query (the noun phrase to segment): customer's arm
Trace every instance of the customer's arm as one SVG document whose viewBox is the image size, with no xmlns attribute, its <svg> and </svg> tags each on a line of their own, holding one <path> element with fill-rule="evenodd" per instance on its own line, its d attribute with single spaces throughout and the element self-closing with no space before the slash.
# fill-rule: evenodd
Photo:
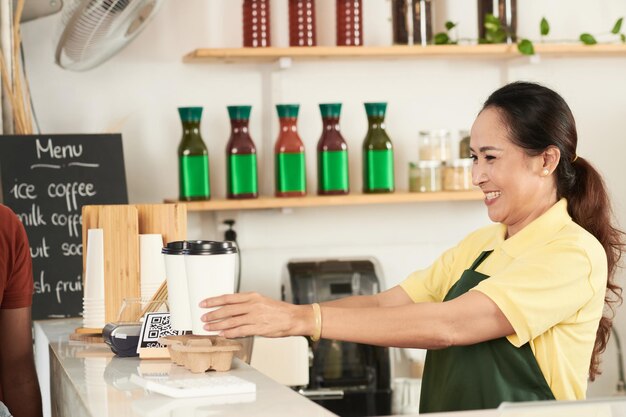
<svg viewBox="0 0 626 417">
<path fill-rule="evenodd" d="M 14 417 L 41 417 L 42 411 L 41 396 L 34 363 L 33 344 L 31 325 L 31 307 L 10 309 L 0 309 L 0 386 L 2 387 L 3 401 Z"/>
</svg>

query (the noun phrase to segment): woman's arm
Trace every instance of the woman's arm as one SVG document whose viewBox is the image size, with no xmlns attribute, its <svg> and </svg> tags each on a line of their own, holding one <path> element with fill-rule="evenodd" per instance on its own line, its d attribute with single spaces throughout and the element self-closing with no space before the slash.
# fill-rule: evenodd
<svg viewBox="0 0 626 417">
<path fill-rule="evenodd" d="M 397 306 L 411 304 L 411 300 L 404 290 L 400 286 L 396 286 L 383 292 L 372 295 L 351 296 L 331 301 L 320 303 L 323 307 L 361 308 L 370 307 L 382 307 Z"/>
<path fill-rule="evenodd" d="M 471 291 L 453 300 L 441 303 L 393 304 L 386 306 L 346 307 L 328 304 L 322 305 L 322 337 L 346 341 L 389 346 L 436 349 L 457 345 L 468 345 L 513 334 L 513 328 L 502 312 L 492 300 L 480 292 Z M 311 305 L 294 305 L 269 299 L 255 293 L 227 295 L 208 299 L 203 302 L 202 307 L 222 307 L 203 316 L 206 329 L 222 331 L 223 335 L 230 338 L 252 335 L 275 337 L 294 335 L 310 335 L 314 334 L 315 320 Z M 390 299 L 401 299 L 401 294 L 394 290 Z"/>
</svg>

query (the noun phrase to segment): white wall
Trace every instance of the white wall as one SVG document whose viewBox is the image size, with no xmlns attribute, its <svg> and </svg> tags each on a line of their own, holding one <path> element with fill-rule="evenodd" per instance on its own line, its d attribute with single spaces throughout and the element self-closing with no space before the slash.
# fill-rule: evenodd
<svg viewBox="0 0 626 417">
<path fill-rule="evenodd" d="M 226 0 L 168 1 L 150 26 L 127 48 L 97 69 L 81 73 L 65 71 L 52 64 L 59 14 L 23 25 L 24 45 L 33 101 L 43 133 L 85 133 L 115 131 L 122 132 L 130 202 L 158 202 L 177 195 L 176 149 L 181 133 L 176 106 L 203 105 L 202 135 L 209 146 L 213 192 L 216 197 L 224 197 L 224 151 L 229 132 L 226 104 L 251 104 L 253 108 L 250 127 L 262 161 L 261 190 L 271 194 L 271 152 L 277 126 L 267 93 L 276 101 L 301 103 L 299 130 L 307 149 L 307 165 L 314 167 L 314 149 L 321 128 L 317 103 L 332 101 L 343 102 L 342 129 L 350 148 L 352 190 L 360 190 L 360 146 L 367 128 L 362 101 L 388 100 L 387 128 L 396 148 L 398 189 L 407 189 L 407 162 L 417 158 L 417 130 L 442 127 L 452 129 L 469 128 L 483 100 L 502 83 L 501 76 L 541 82 L 559 91 L 572 107 L 579 127 L 579 154 L 595 163 L 604 174 L 614 200 L 616 217 L 626 226 L 626 188 L 623 184 L 626 149 L 626 87 L 623 80 L 626 69 L 626 57 L 546 58 L 532 65 L 525 57 L 507 63 L 497 60 L 466 59 L 378 60 L 295 62 L 289 70 L 280 70 L 274 65 L 246 64 L 182 64 L 182 55 L 196 48 L 241 45 L 240 1 Z M 380 260 L 388 287 L 399 283 L 410 271 L 424 266 L 468 232 L 489 222 L 481 202 L 303 209 L 190 215 L 190 238 L 221 238 L 215 227 L 222 219 L 235 215 L 243 255 L 243 290 L 256 290 L 278 298 L 282 269 L 289 258 L 373 256 Z M 537 40 L 539 20 L 544 15 L 552 25 L 551 39 L 576 39 L 581 32 L 608 33 L 618 17 L 626 15 L 626 3 L 620 0 L 601 0 L 593 5 L 584 0 L 519 1 L 519 34 Z M 458 21 L 460 38 L 476 38 L 476 3 L 459 0 L 436 1 L 437 28 L 447 19 Z M 366 45 L 382 45 L 390 42 L 389 0 L 364 0 Z M 334 43 L 333 1 L 317 0 L 319 44 Z M 590 395 L 611 395 L 616 379 L 614 346 L 610 345 L 605 360 L 605 374 L 590 389 Z M 286 0 L 272 0 L 274 45 L 286 46 Z M 617 317 L 619 332 L 626 337 L 626 320 Z M 309 188 L 315 191 L 313 170 L 309 173 Z M 272 125 L 263 127 L 264 110 Z"/>
</svg>

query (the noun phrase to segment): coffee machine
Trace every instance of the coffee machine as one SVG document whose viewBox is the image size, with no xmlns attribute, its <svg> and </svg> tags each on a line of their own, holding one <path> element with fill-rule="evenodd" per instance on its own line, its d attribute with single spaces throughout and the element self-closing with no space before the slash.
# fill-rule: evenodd
<svg viewBox="0 0 626 417">
<path fill-rule="evenodd" d="M 309 342 L 312 353 L 309 376 L 309 384 L 301 392 L 319 404 L 342 417 L 357 416 L 391 415 L 391 371 L 389 348 L 326 339 L 317 342 Z M 294 260 L 287 263 L 282 286 L 282 299 L 297 304 L 306 304 L 328 301 L 352 295 L 368 295 L 378 293 L 381 287 L 381 282 L 378 264 L 373 258 L 365 259 L 321 260 Z"/>
</svg>

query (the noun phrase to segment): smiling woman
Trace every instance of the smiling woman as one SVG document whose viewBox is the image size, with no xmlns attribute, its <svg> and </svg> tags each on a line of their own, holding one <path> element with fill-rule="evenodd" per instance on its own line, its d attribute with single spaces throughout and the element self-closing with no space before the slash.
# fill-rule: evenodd
<svg viewBox="0 0 626 417">
<path fill-rule="evenodd" d="M 430 267 L 413 273 L 398 286 L 376 295 L 351 297 L 315 305 L 290 305 L 254 293 L 226 295 L 204 300 L 201 307 L 222 307 L 202 316 L 207 330 L 220 331 L 226 337 L 257 335 L 272 337 L 300 335 L 387 346 L 428 348 L 421 393 L 420 412 L 497 408 L 501 402 L 585 398 L 588 377 L 593 380 L 598 371 L 599 356 L 606 344 L 612 319 L 602 313 L 621 299 L 621 290 L 614 281 L 615 268 L 623 250 L 622 233 L 613 226 L 608 195 L 600 175 L 585 159 L 576 156 L 577 133 L 570 109 L 558 93 L 537 84 L 517 82 L 502 87 L 489 97 L 472 128 L 470 144 L 473 158 L 473 182 L 483 190 L 489 216 L 496 224 L 475 231 L 454 247 L 443 253 Z"/>
<path fill-rule="evenodd" d="M 608 266 L 607 293 L 605 301 L 612 314 L 613 306 L 621 301 L 621 289 L 614 280 L 614 274 L 624 248 L 623 233 L 613 225 L 610 200 L 602 177 L 590 163 L 576 153 L 578 139 L 574 118 L 568 106 L 560 95 L 544 87 L 529 83 L 514 83 L 492 94 L 484 105 L 484 109 L 498 109 L 504 123 L 508 129 L 510 142 L 524 151 L 528 158 L 536 158 L 551 152 L 557 152 L 559 157 L 554 166 L 546 166 L 540 175 L 547 176 L 554 173 L 557 199 L 566 199 L 568 203 L 568 213 L 574 222 L 580 225 L 600 242 L 606 254 Z M 604 316 L 600 322 L 592 356 L 589 376 L 592 382 L 598 372 L 599 356 L 605 349 L 610 333 L 612 317 Z"/>
</svg>

